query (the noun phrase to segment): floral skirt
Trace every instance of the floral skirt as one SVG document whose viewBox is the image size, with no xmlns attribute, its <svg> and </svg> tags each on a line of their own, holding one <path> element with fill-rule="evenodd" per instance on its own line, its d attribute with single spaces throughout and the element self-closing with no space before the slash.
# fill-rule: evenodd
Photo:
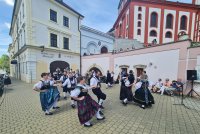
<svg viewBox="0 0 200 134">
<path fill-rule="evenodd" d="M 78 111 L 78 115 L 80 123 L 83 124 L 87 122 L 92 119 L 92 118 L 96 113 L 100 107 L 98 103 L 94 100 L 92 99 L 90 95 L 86 95 L 88 96 L 85 96 L 85 99 L 80 101 L 77 101 Z"/>
</svg>

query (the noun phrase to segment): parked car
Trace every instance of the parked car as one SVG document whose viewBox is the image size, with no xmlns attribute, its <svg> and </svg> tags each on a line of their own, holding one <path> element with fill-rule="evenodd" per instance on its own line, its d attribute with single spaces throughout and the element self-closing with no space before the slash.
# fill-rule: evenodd
<svg viewBox="0 0 200 134">
<path fill-rule="evenodd" d="M 2 74 L 0 74 L 0 90 L 3 90 L 4 88 L 4 75 Z"/>
</svg>

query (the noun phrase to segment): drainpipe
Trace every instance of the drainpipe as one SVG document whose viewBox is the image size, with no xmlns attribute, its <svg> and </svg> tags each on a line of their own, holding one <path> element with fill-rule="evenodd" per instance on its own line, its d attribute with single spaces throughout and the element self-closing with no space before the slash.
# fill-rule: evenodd
<svg viewBox="0 0 200 134">
<path fill-rule="evenodd" d="M 80 20 L 81 16 L 79 14 L 78 23 L 78 30 L 80 34 L 80 74 L 82 74 L 82 66 L 81 53 L 82 52 L 81 49 L 81 35 L 80 24 Z"/>
</svg>

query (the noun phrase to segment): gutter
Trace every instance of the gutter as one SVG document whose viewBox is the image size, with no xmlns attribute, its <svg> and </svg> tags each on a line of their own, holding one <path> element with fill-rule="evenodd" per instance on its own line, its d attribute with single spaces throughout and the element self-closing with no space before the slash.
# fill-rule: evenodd
<svg viewBox="0 0 200 134">
<path fill-rule="evenodd" d="M 82 44 L 81 38 L 82 40 L 81 36 L 80 23 L 81 16 L 79 14 L 78 23 L 78 30 L 80 34 L 80 74 L 82 74 L 82 63 L 81 54 L 82 50 L 81 52 L 81 45 L 82 47 L 81 42 Z"/>
</svg>

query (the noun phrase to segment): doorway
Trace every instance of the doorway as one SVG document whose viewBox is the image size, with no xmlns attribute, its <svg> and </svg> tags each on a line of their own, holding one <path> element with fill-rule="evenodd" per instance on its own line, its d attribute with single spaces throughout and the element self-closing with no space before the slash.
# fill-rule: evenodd
<svg viewBox="0 0 200 134">
<path fill-rule="evenodd" d="M 140 77 L 142 74 L 144 70 L 144 68 L 136 68 L 137 72 L 137 77 Z"/>
</svg>

